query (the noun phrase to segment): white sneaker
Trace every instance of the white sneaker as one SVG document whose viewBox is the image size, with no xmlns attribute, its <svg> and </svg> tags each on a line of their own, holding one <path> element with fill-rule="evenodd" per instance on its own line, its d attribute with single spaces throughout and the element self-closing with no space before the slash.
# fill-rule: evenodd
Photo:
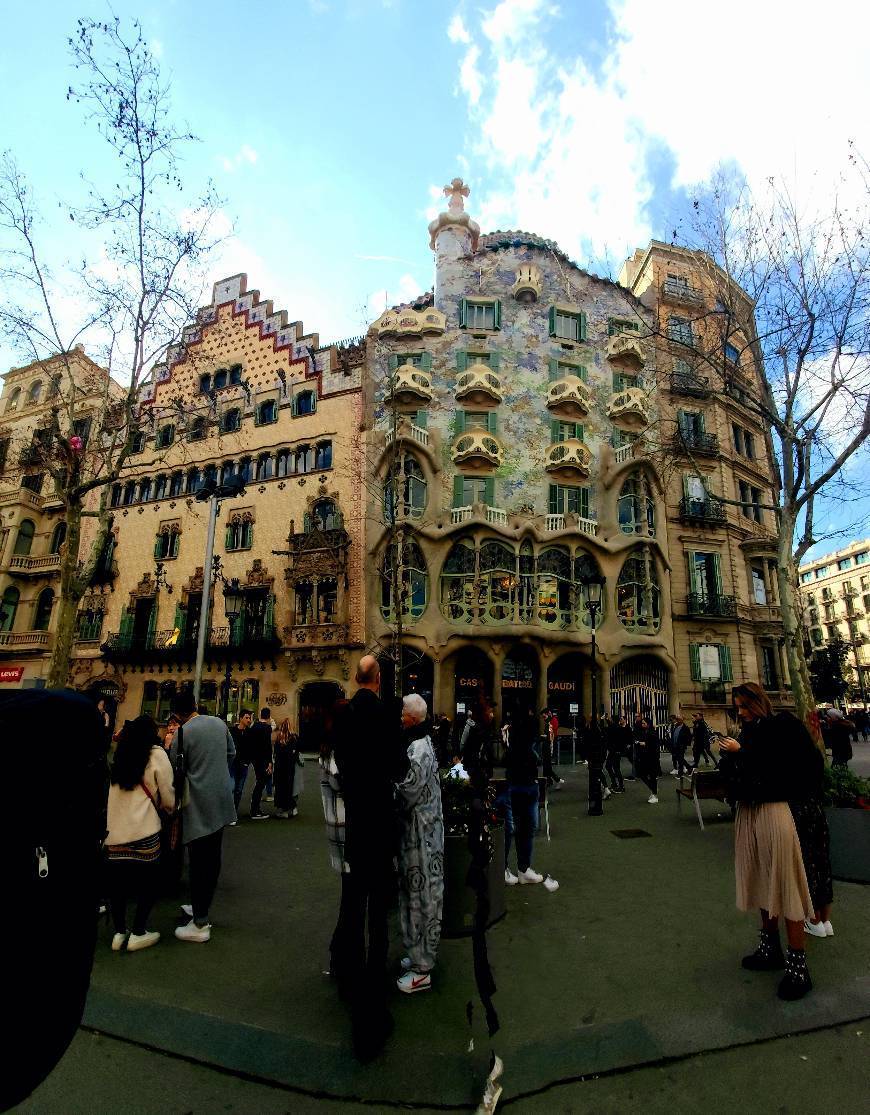
<svg viewBox="0 0 870 1115">
<path fill-rule="evenodd" d="M 412 966 L 412 962 L 410 957 L 403 957 L 400 962 L 401 967 L 404 972 L 410 971 Z"/>
<path fill-rule="evenodd" d="M 517 876 L 508 868 L 506 868 L 504 876 L 506 885 L 513 886 L 517 884 L 519 880 Z"/>
<path fill-rule="evenodd" d="M 832 924 L 830 921 L 825 921 L 823 924 L 825 929 L 826 935 L 830 937 L 834 936 L 834 932 Z"/>
<path fill-rule="evenodd" d="M 519 871 L 518 878 L 520 884 L 537 884 L 543 881 L 544 876 L 536 872 L 530 867 L 523 871 Z"/>
<path fill-rule="evenodd" d="M 428 973 L 420 973 L 410 970 L 396 980 L 396 984 L 398 989 L 406 994 L 410 994 L 431 989 L 431 975 Z"/>
<path fill-rule="evenodd" d="M 607 800 L 612 794 L 611 790 L 607 787 L 604 787 L 602 794 L 603 800 Z"/>
<path fill-rule="evenodd" d="M 815 937 L 823 938 L 827 936 L 823 921 L 821 922 L 813 923 L 810 919 L 804 919 L 804 929 L 806 933 Z"/>
<path fill-rule="evenodd" d="M 182 912 L 190 919 L 194 918 L 193 917 L 193 908 L 191 904 L 182 904 L 181 907 Z"/>
<path fill-rule="evenodd" d="M 113 936 L 111 946 L 112 951 L 118 952 L 123 950 L 128 936 L 126 933 L 115 933 Z"/>
<path fill-rule="evenodd" d="M 657 796 L 653 794 L 647 799 L 649 804 L 656 804 L 660 801 Z"/>
<path fill-rule="evenodd" d="M 679 776 L 679 771 L 675 768 L 670 771 L 670 775 L 675 776 Z"/>
<path fill-rule="evenodd" d="M 160 933 L 156 931 L 147 931 L 141 934 L 131 933 L 127 944 L 127 951 L 130 952 L 136 951 L 150 947 L 156 944 L 160 939 Z"/>
<path fill-rule="evenodd" d="M 197 926 L 193 919 L 186 925 L 175 928 L 175 937 L 180 940 L 198 943 L 207 943 L 210 939 L 211 924 L 208 924 L 202 927 Z"/>
<path fill-rule="evenodd" d="M 550 892 L 554 892 L 559 889 L 559 882 L 548 875 L 544 878 L 543 886 Z"/>
</svg>

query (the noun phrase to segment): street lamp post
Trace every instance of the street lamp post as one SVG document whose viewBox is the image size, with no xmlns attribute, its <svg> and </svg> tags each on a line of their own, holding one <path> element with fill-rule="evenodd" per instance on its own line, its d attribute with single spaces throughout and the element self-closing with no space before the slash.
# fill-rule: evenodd
<svg viewBox="0 0 870 1115">
<path fill-rule="evenodd" d="M 590 741 L 591 745 L 588 749 L 588 768 L 589 780 L 588 803 L 588 816 L 603 816 L 602 797 L 602 772 L 603 760 L 599 721 L 596 649 L 596 639 L 597 617 L 601 608 L 603 592 L 606 580 L 600 573 L 596 572 L 585 577 L 581 583 L 586 591 L 585 606 L 590 615 L 592 668 L 591 685 L 591 696 L 592 714 L 590 724 Z"/>
<path fill-rule="evenodd" d="M 209 616 L 212 588 L 212 576 L 215 532 L 218 509 L 221 499 L 237 497 L 245 493 L 245 479 L 238 475 L 233 475 L 220 485 L 214 482 L 202 486 L 196 494 L 196 500 L 209 503 L 209 512 L 201 605 L 200 612 L 194 680 L 194 701 L 199 704 L 205 649 L 209 631 Z"/>
<path fill-rule="evenodd" d="M 229 717 L 229 706 L 231 683 L 232 657 L 232 629 L 233 623 L 241 613 L 244 601 L 244 596 L 237 577 L 229 580 L 224 579 L 223 593 L 225 604 L 225 612 L 230 630 L 224 688 L 224 718 L 226 722 Z"/>
</svg>

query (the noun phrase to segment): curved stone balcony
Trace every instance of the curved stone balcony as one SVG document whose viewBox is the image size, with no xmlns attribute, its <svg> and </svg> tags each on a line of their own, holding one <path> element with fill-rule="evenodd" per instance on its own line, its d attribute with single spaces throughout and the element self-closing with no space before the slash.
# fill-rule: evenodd
<svg viewBox="0 0 870 1115">
<path fill-rule="evenodd" d="M 647 362 L 648 356 L 646 345 L 636 337 L 629 334 L 616 334 L 608 340 L 606 350 L 607 359 L 622 365 L 633 366 L 641 370 Z"/>
<path fill-rule="evenodd" d="M 456 398 L 461 401 L 477 405 L 499 404 L 502 400 L 501 383 L 500 379 L 486 364 L 476 363 L 469 366 L 466 371 L 457 376 L 456 385 Z"/>
<path fill-rule="evenodd" d="M 538 301 L 542 290 L 543 280 L 540 268 L 531 264 L 524 264 L 517 269 L 516 277 L 512 290 L 514 298 L 520 302 L 534 303 Z"/>
<path fill-rule="evenodd" d="M 458 436 L 453 445 L 452 452 L 452 460 L 455 465 L 461 465 L 474 470 L 488 470 L 493 467 L 498 467 L 502 464 L 504 453 L 502 445 L 496 437 L 484 429 L 471 429 Z"/>
<path fill-rule="evenodd" d="M 567 374 L 549 384 L 547 396 L 547 406 L 549 410 L 558 415 L 568 418 L 578 418 L 585 417 L 589 412 L 591 404 L 589 388 L 578 376 Z"/>
<path fill-rule="evenodd" d="M 546 453 L 545 470 L 559 479 L 571 480 L 582 479 L 589 476 L 591 464 L 591 453 L 584 443 L 577 439 L 571 438 L 549 446 Z"/>
<path fill-rule="evenodd" d="M 440 311 L 430 307 L 422 310 L 405 309 L 399 310 L 388 309 L 369 327 L 380 337 L 403 337 L 444 334 L 446 326 L 446 316 Z"/>
<path fill-rule="evenodd" d="M 611 397 L 607 410 L 608 417 L 617 428 L 629 432 L 640 432 L 648 427 L 650 419 L 648 396 L 643 389 L 636 387 L 631 387 L 615 393 Z"/>
<path fill-rule="evenodd" d="M 431 402 L 433 395 L 430 376 L 419 368 L 410 363 L 405 363 L 398 367 L 390 390 L 385 398 L 385 403 L 394 403 L 398 405 L 407 405 L 422 401 L 427 403 Z"/>
</svg>

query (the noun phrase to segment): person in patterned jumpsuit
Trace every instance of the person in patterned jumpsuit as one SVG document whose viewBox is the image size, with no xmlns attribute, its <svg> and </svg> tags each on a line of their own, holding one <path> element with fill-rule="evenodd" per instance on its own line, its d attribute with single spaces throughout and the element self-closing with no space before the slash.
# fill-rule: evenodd
<svg viewBox="0 0 870 1115">
<path fill-rule="evenodd" d="M 402 724 L 408 739 L 409 769 L 405 779 L 396 786 L 401 824 L 399 855 L 400 880 L 399 903 L 400 924 L 407 956 L 402 960 L 403 973 L 396 982 L 400 991 L 410 994 L 431 988 L 431 971 L 435 964 L 441 929 L 444 884 L 443 877 L 444 834 L 438 767 L 431 740 L 425 725 L 427 714 L 426 701 L 416 693 L 403 699 Z"/>
</svg>

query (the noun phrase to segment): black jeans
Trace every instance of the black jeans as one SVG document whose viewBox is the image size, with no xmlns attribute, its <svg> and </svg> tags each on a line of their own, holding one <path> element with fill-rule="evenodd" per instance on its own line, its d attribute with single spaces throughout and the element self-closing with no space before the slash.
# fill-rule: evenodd
<svg viewBox="0 0 870 1115">
<path fill-rule="evenodd" d="M 127 920 L 126 913 L 128 901 L 132 898 L 136 904 L 132 928 L 133 933 L 140 934 L 146 931 L 148 918 L 157 898 L 160 876 L 160 860 L 150 862 L 122 861 L 107 862 L 107 881 L 110 907 L 115 933 L 126 933 Z"/>
<path fill-rule="evenodd" d="M 261 801 L 267 782 L 268 777 L 267 772 L 267 764 L 255 766 L 255 784 L 251 799 L 251 816 L 261 814 Z"/>
<path fill-rule="evenodd" d="M 652 795 L 657 795 L 657 776 L 651 773 L 647 773 L 639 771 L 638 774 L 644 784 L 649 788 Z"/>
<path fill-rule="evenodd" d="M 341 989 L 350 996 L 354 1042 L 357 1050 L 379 1045 L 391 1023 L 387 1002 L 387 962 L 389 945 L 388 918 L 395 887 L 392 869 L 387 864 L 360 870 L 351 863 L 351 873 L 343 877 L 337 943 L 333 935 L 333 960 Z"/>
<path fill-rule="evenodd" d="M 684 769 L 691 773 L 691 764 L 687 762 L 684 750 L 677 748 L 671 748 L 671 755 L 673 762 L 673 766 L 682 776 Z"/>
<path fill-rule="evenodd" d="M 623 777 L 621 770 L 621 755 L 617 752 L 608 752 L 605 763 L 605 769 L 610 779 L 611 785 L 611 789 L 620 791 L 624 789 Z"/>
<path fill-rule="evenodd" d="M 188 845 L 190 889 L 194 921 L 200 926 L 208 923 L 210 909 L 220 874 L 222 862 L 222 844 L 223 828 L 206 836 L 190 841 Z"/>
<path fill-rule="evenodd" d="M 699 767 L 701 759 L 706 757 L 715 768 L 718 768 L 718 764 L 715 759 L 711 751 L 708 743 L 704 743 L 699 746 L 693 744 L 693 758 L 695 767 Z"/>
</svg>

